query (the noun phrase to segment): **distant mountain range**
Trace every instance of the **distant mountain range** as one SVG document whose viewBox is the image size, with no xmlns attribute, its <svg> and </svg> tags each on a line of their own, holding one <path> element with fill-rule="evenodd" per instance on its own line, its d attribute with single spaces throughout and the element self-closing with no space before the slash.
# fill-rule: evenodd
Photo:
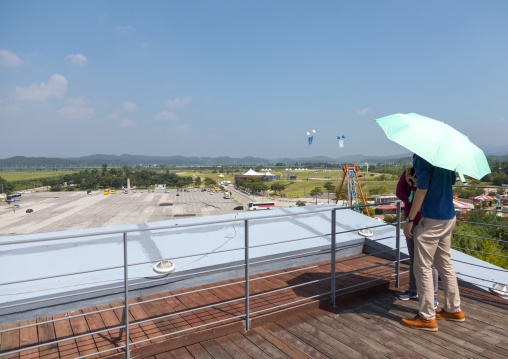
<svg viewBox="0 0 508 359">
<path fill-rule="evenodd" d="M 109 167 L 115 167 L 143 165 L 144 166 L 151 165 L 188 166 L 238 165 L 242 166 L 269 165 L 274 165 L 281 162 L 285 165 L 292 166 L 296 163 L 302 164 L 309 163 L 365 163 L 394 162 L 396 163 L 409 161 L 412 155 L 410 152 L 405 154 L 386 156 L 367 156 L 362 154 L 356 155 L 343 156 L 338 158 L 332 158 L 324 156 L 308 157 L 281 158 L 269 159 L 257 157 L 252 157 L 234 158 L 226 156 L 220 157 L 196 157 L 174 156 L 157 156 L 135 155 L 124 154 L 119 156 L 99 154 L 81 157 L 71 158 L 54 158 L 17 156 L 5 159 L 0 159 L 0 168 L 24 168 L 22 167 L 67 168 L 100 167 L 103 163 L 107 163 Z M 508 160 L 508 145 L 506 146 L 486 146 L 482 147 L 488 158 L 494 160 Z"/>
</svg>

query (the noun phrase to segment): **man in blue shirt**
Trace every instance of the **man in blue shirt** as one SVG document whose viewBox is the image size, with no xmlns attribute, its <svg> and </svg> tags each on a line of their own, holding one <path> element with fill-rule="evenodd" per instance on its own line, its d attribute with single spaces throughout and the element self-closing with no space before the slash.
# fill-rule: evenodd
<svg viewBox="0 0 508 359">
<path fill-rule="evenodd" d="M 402 323 L 413 328 L 434 331 L 438 330 L 436 319 L 444 319 L 458 321 L 464 321 L 465 317 L 460 307 L 460 299 L 457 280 L 451 258 L 451 234 L 456 221 L 453 199 L 452 185 L 456 182 L 455 172 L 434 166 L 416 154 L 413 160 L 413 165 L 418 183 L 411 210 L 404 227 L 404 233 L 406 237 L 411 238 L 412 222 L 418 212 L 422 210 L 422 218 L 414 230 L 415 259 L 414 268 L 419 300 L 419 314 L 413 319 L 402 319 Z M 433 263 L 441 276 L 445 298 L 444 308 L 437 314 L 434 308 L 434 295 L 432 273 L 431 267 Z"/>
</svg>

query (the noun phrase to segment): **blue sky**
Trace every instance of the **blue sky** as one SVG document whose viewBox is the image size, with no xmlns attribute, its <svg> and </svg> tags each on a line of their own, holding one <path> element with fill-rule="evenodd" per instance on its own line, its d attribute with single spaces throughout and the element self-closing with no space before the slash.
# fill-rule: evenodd
<svg viewBox="0 0 508 359">
<path fill-rule="evenodd" d="M 405 149 L 389 141 L 374 120 L 390 114 L 414 112 L 446 122 L 468 136 L 476 145 L 507 145 L 508 126 L 508 1 L 234 1 L 0 1 L 0 121 L 2 132 L 0 159 L 15 156 L 72 157 L 95 154 L 122 154 L 244 157 L 255 156 L 268 158 L 325 156 L 332 157 L 355 154 L 382 155 L 406 153 Z M 312 146 L 307 145 L 306 131 L 317 130 Z M 340 149 L 336 135 L 346 135 L 345 147 Z"/>
</svg>

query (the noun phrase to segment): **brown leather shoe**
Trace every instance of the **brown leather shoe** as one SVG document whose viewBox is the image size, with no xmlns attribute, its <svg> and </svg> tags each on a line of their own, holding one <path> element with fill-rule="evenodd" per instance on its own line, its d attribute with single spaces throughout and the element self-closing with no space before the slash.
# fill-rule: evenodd
<svg viewBox="0 0 508 359">
<path fill-rule="evenodd" d="M 462 310 L 460 312 L 456 313 L 450 313 L 443 310 L 439 311 L 441 312 L 436 313 L 436 319 L 442 319 L 461 322 L 465 321 L 465 316 Z"/>
<path fill-rule="evenodd" d="M 429 320 L 425 320 L 418 315 L 413 319 L 410 319 L 402 318 L 402 324 L 406 325 L 413 328 L 418 329 L 430 331 L 438 331 L 438 327 L 437 323 L 435 319 Z"/>
</svg>

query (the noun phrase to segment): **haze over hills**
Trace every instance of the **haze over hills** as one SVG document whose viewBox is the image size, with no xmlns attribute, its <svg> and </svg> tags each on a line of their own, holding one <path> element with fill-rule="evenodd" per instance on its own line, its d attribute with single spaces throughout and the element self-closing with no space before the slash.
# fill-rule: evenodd
<svg viewBox="0 0 508 359">
<path fill-rule="evenodd" d="M 241 158 L 235 158 L 227 156 L 215 157 L 158 156 L 124 154 L 119 156 L 113 155 L 98 154 L 73 158 L 59 158 L 31 157 L 17 156 L 0 160 L 0 168 L 46 167 L 47 168 L 98 167 L 105 163 L 112 167 L 144 165 L 148 165 L 197 166 L 228 165 L 273 165 L 280 163 L 288 166 L 292 166 L 296 163 L 342 163 L 351 162 L 362 163 L 397 162 L 409 160 L 412 154 L 408 153 L 388 156 L 369 156 L 361 154 L 344 156 L 336 158 L 332 158 L 324 156 L 309 157 L 277 158 L 270 159 L 250 156 Z M 508 160 L 508 145 L 504 146 L 485 146 L 482 148 L 489 159 L 496 160 Z"/>
</svg>

